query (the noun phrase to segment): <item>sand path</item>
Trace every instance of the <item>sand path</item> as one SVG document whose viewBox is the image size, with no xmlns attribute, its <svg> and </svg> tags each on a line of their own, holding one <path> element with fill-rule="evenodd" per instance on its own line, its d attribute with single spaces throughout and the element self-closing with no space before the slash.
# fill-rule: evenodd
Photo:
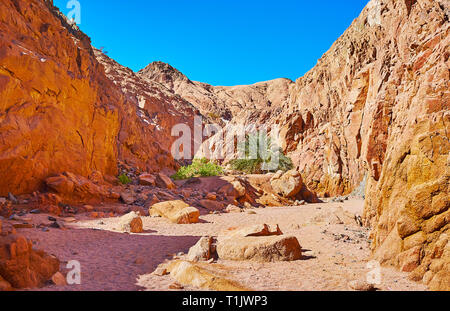
<svg viewBox="0 0 450 311">
<path fill-rule="evenodd" d="M 19 231 L 35 241 L 35 246 L 59 257 L 64 267 L 69 260 L 77 260 L 81 263 L 82 277 L 82 284 L 62 287 L 48 286 L 42 290 L 168 290 L 168 286 L 174 282 L 170 276 L 161 277 L 150 275 L 160 263 L 180 252 L 186 253 L 203 235 L 217 235 L 226 228 L 262 223 L 279 224 L 284 234 L 296 236 L 304 250 L 304 260 L 292 262 L 268 263 L 234 262 L 220 260 L 216 263 L 228 271 L 230 277 L 255 290 L 286 290 L 291 291 L 314 290 L 348 290 L 348 282 L 357 279 L 365 279 L 370 270 L 367 266 L 370 256 L 368 230 L 350 222 L 346 224 L 329 223 L 329 217 L 334 209 L 341 208 L 354 212 L 361 211 L 363 202 L 358 200 L 352 200 L 342 203 L 325 203 L 297 207 L 254 209 L 255 214 L 240 213 L 209 215 L 202 216 L 200 224 L 182 225 L 171 224 L 166 219 L 143 217 L 145 234 L 129 234 L 113 231 L 118 218 L 87 220 L 80 220 L 68 230 L 50 229 L 49 233 L 36 229 L 23 229 Z M 381 290 L 426 290 L 426 286 L 408 280 L 407 274 L 388 268 L 381 268 L 381 284 L 377 287 Z M 195 290 L 195 288 L 187 288 L 184 290 Z"/>
</svg>

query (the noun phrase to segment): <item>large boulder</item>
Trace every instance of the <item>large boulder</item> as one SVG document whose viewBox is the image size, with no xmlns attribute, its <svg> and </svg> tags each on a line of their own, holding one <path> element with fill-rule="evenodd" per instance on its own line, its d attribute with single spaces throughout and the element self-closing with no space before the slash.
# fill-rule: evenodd
<svg viewBox="0 0 450 311">
<path fill-rule="evenodd" d="M 244 197 L 246 194 L 246 189 L 239 180 L 235 179 L 233 179 L 223 186 L 218 190 L 218 193 L 231 198 L 238 199 Z"/>
<path fill-rule="evenodd" d="M 223 203 L 211 200 L 205 199 L 203 201 L 202 199 L 199 203 L 202 207 L 210 211 L 222 211 L 225 207 Z"/>
<path fill-rule="evenodd" d="M 247 237 L 237 237 L 219 239 L 217 245 L 217 253 L 219 258 L 224 260 L 245 261 L 267 262 L 282 261 L 294 261 L 302 258 L 302 252 L 301 247 L 296 237 L 290 236 L 284 236 Z"/>
<path fill-rule="evenodd" d="M 141 233 L 144 231 L 143 228 L 143 223 L 141 217 L 135 212 L 131 212 L 121 217 L 119 223 L 119 229 L 122 231 L 134 233 Z"/>
<path fill-rule="evenodd" d="M 32 242 L 21 236 L 11 235 L 4 237 L 0 237 L 0 282 L 2 287 L 8 288 L 8 284 L 17 289 L 28 288 L 34 288 L 43 286 L 45 282 L 49 281 L 54 274 L 59 271 L 60 263 L 58 259 L 45 253 L 45 252 L 32 249 Z"/>
<path fill-rule="evenodd" d="M 302 178 L 299 172 L 295 170 L 291 170 L 283 174 L 277 173 L 271 180 L 271 185 L 275 193 L 287 198 L 291 198 L 296 196 L 302 189 L 304 185 Z"/>
<path fill-rule="evenodd" d="M 214 267 L 200 263 L 195 263 L 184 261 L 175 261 L 168 264 L 167 269 L 171 277 L 184 286 L 194 286 L 194 287 L 208 290 L 223 291 L 248 291 L 249 289 L 239 284 L 238 282 L 225 278 L 222 271 L 215 271 Z"/>
<path fill-rule="evenodd" d="M 274 224 L 257 224 L 259 225 L 254 225 L 241 228 L 230 228 L 221 234 L 220 238 L 243 237 L 252 237 L 275 236 L 284 235 L 278 225 Z"/>
<path fill-rule="evenodd" d="M 150 216 L 158 216 L 163 217 L 168 219 L 174 223 L 179 224 L 186 224 L 197 223 L 199 220 L 200 213 L 198 209 L 190 206 L 184 202 L 180 200 L 176 200 L 174 201 L 169 201 L 158 203 L 152 206 L 150 210 Z"/>
</svg>

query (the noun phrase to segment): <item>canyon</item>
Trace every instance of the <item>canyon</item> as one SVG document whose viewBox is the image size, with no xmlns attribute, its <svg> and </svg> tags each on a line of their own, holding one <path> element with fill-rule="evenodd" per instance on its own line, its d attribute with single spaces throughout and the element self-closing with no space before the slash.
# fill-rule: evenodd
<svg viewBox="0 0 450 311">
<path fill-rule="evenodd" d="M 83 253 L 83 245 L 75 245 L 76 237 L 85 242 L 92 262 L 99 260 L 91 249 L 93 241 L 100 237 L 123 246 L 120 235 L 129 229 L 116 229 L 118 219 L 132 212 L 144 220 L 127 239 L 137 247 L 149 243 L 162 243 L 164 252 L 186 252 L 203 236 L 220 236 L 228 227 L 253 225 L 275 221 L 281 225 L 281 230 L 311 249 L 319 262 L 275 263 L 271 266 L 229 260 L 225 254 L 211 267 L 204 263 L 191 264 L 181 255 L 161 269 L 171 270 L 161 278 L 150 274 L 167 257 L 161 253 L 129 272 L 139 275 L 139 288 L 154 290 L 153 284 L 168 286 L 172 276 L 181 284 L 184 280 L 183 273 L 198 274 L 209 280 L 213 269 L 234 279 L 245 274 L 241 285 L 225 279 L 218 285 L 206 282 L 202 289 L 277 289 L 293 290 L 302 289 L 337 290 L 347 286 L 320 270 L 333 264 L 334 255 L 326 253 L 333 243 L 343 243 L 334 248 L 359 254 L 351 257 L 356 263 L 344 258 L 340 261 L 347 269 L 361 272 L 369 258 L 381 264 L 385 272 L 385 289 L 395 286 L 394 278 L 401 278 L 401 289 L 427 287 L 432 290 L 450 290 L 450 192 L 449 15 L 450 7 L 446 0 L 371 0 L 347 30 L 318 61 L 317 65 L 296 81 L 280 79 L 244 86 L 216 86 L 194 81 L 168 64 L 155 61 L 137 73 L 123 66 L 91 46 L 90 38 L 69 21 L 49 0 L 4 0 L 0 5 L 0 217 L 0 289 L 43 287 L 59 270 L 59 260 L 68 260 L 72 252 Z M 202 116 L 204 122 L 225 126 L 257 124 L 279 125 L 282 150 L 292 159 L 294 169 L 282 175 L 237 175 L 176 181 L 168 177 L 185 164 L 172 156 L 171 147 L 176 138 L 170 132 L 177 123 L 193 126 L 194 116 Z M 307 265 L 327 285 L 297 284 L 295 279 L 282 280 L 251 283 L 250 268 L 280 275 L 285 269 L 305 278 Z M 164 211 L 154 216 L 155 205 L 161 204 L 168 210 L 167 203 L 177 212 L 167 217 L 179 223 L 167 223 Z M 83 289 L 96 289 L 113 286 L 114 279 L 97 285 L 91 275 Z M 351 246 L 326 235 L 330 231 L 339 236 L 353 231 Z M 289 187 L 295 184 L 293 195 L 282 194 L 276 187 Z M 123 173 L 133 182 L 124 186 L 116 178 Z M 340 220 L 328 219 L 322 212 L 328 209 Z M 131 289 L 137 289 L 131 276 L 120 276 L 128 281 Z M 68 240 L 74 249 L 56 248 Z M 33 248 L 34 243 L 54 256 Z M 266 243 L 278 238 L 259 237 Z M 242 237 L 242 243 L 250 243 L 248 237 Z M 344 273 L 333 267 L 336 276 Z M 341 211 L 356 206 L 358 210 Z"/>
</svg>

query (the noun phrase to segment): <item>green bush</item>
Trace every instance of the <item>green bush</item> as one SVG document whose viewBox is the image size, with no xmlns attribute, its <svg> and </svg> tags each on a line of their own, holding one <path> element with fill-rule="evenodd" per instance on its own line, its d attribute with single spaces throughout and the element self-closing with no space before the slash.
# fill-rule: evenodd
<svg viewBox="0 0 450 311">
<path fill-rule="evenodd" d="M 179 170 L 176 174 L 171 177 L 176 180 L 180 180 L 187 179 L 195 177 L 208 177 L 222 175 L 223 171 L 222 167 L 219 165 L 206 159 L 194 159 L 192 164 L 188 166 L 182 167 Z"/>
<path fill-rule="evenodd" d="M 125 174 L 120 174 L 122 175 L 118 176 L 119 182 L 124 185 L 130 184 L 133 181 Z"/>
<path fill-rule="evenodd" d="M 270 163 L 274 155 L 274 151 L 271 149 L 277 149 L 279 160 L 277 168 L 270 170 L 275 172 L 280 170 L 285 171 L 290 171 L 293 167 L 293 163 L 291 159 L 284 154 L 282 148 L 275 148 L 272 143 L 269 137 L 265 136 L 259 137 L 259 135 L 254 134 L 252 135 L 247 135 L 245 143 L 245 147 L 241 146 L 241 150 L 245 155 L 245 159 L 237 159 L 229 161 L 230 169 L 243 172 L 250 174 L 255 174 L 264 172 L 263 164 Z M 257 150 L 257 156 L 255 160 L 250 157 L 251 146 L 253 150 Z M 267 145 L 267 150 L 264 151 L 265 154 L 262 155 L 259 146 L 263 144 Z"/>
</svg>

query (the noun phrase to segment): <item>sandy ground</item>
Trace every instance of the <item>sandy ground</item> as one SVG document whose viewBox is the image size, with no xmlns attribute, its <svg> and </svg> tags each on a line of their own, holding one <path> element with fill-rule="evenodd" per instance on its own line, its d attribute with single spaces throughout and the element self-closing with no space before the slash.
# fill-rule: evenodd
<svg viewBox="0 0 450 311">
<path fill-rule="evenodd" d="M 226 269 L 229 277 L 254 290 L 285 290 L 289 291 L 332 290 L 348 290 L 348 282 L 357 279 L 365 280 L 370 270 L 367 266 L 370 255 L 368 236 L 368 230 L 360 227 L 355 223 L 339 224 L 329 223 L 328 219 L 332 210 L 339 208 L 354 212 L 361 212 L 363 201 L 353 200 L 342 203 L 333 203 L 313 204 L 297 207 L 255 209 L 256 214 L 240 213 L 207 215 L 201 216 L 201 223 L 186 225 L 173 224 L 162 218 L 143 217 L 145 234 L 130 234 L 113 231 L 118 218 L 82 220 L 69 225 L 73 228 L 67 230 L 53 229 L 47 232 L 37 229 L 21 229 L 20 232 L 35 241 L 35 246 L 57 256 L 62 262 L 63 269 L 68 261 L 75 260 L 81 262 L 82 284 L 62 287 L 48 286 L 41 290 L 99 290 L 103 291 L 116 290 L 167 290 L 174 281 L 170 276 L 158 277 L 150 274 L 159 264 L 181 252 L 185 253 L 203 236 L 208 235 L 215 236 L 227 228 L 261 223 L 278 224 L 285 235 L 296 235 L 302 247 L 304 259 L 293 262 L 269 263 L 235 262 L 219 260 L 216 265 Z M 390 268 L 381 268 L 381 284 L 377 287 L 381 290 L 426 290 L 426 286 L 408 280 L 407 274 Z M 43 221 L 44 215 L 34 216 L 33 222 Z M 194 288 L 185 288 L 185 290 L 197 290 Z"/>
</svg>

